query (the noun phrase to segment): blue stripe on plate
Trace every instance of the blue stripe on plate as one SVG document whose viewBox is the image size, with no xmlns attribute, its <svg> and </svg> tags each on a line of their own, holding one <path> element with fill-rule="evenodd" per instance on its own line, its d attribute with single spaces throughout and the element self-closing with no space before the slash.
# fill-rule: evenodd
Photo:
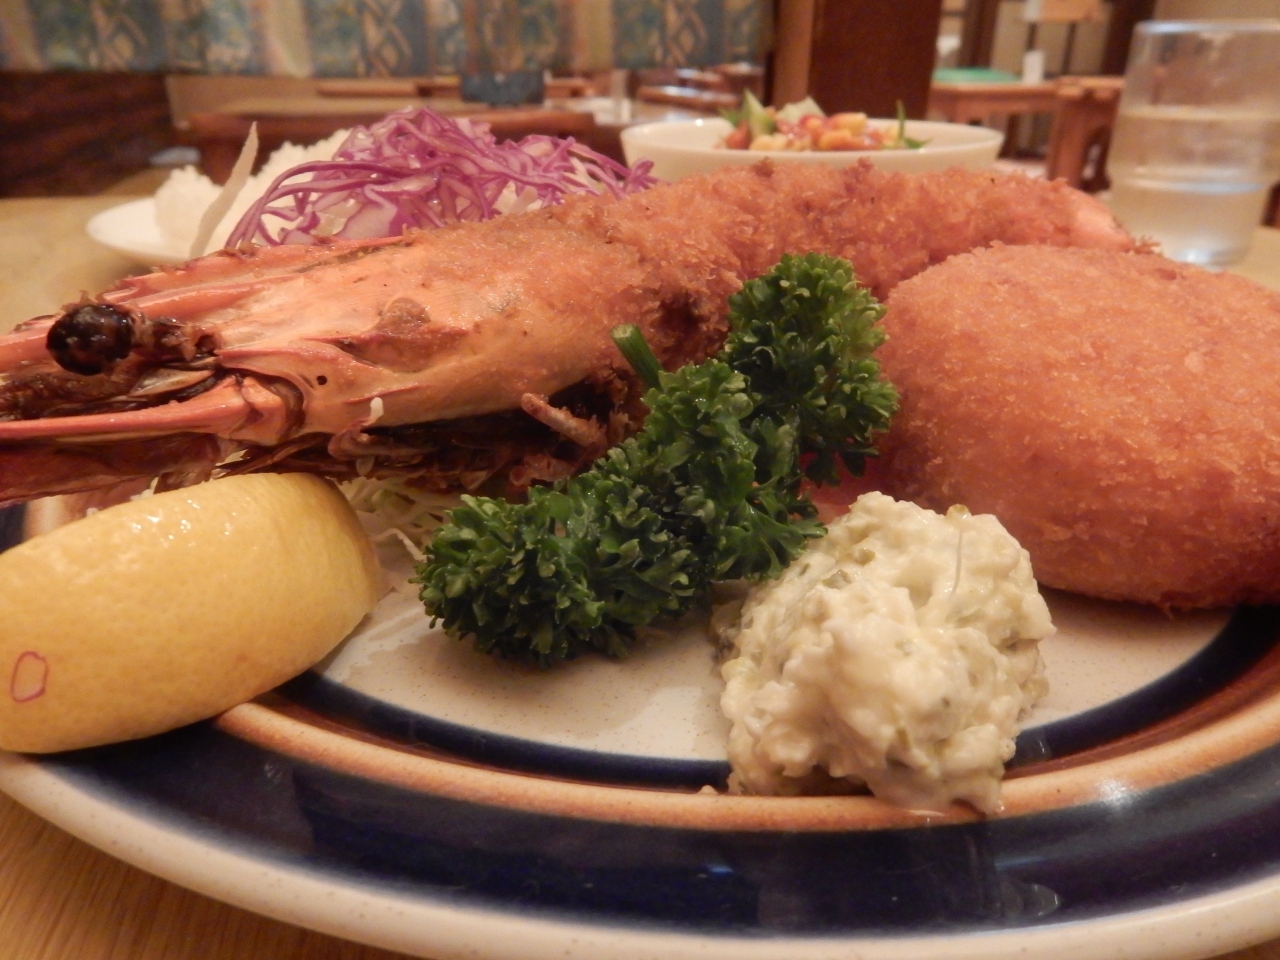
<svg viewBox="0 0 1280 960">
<path fill-rule="evenodd" d="M 615 924 L 719 935 L 823 937 L 954 933 L 1077 921 L 1146 908 L 1225 890 L 1280 870 L 1280 793 L 1280 747 L 1272 747 L 1235 764 L 1145 793 L 1116 795 L 1105 802 L 1017 818 L 929 828 L 818 834 L 718 832 L 611 824 L 536 814 L 425 795 L 292 761 L 201 724 L 150 740 L 64 755 L 43 761 L 49 769 L 91 792 L 253 859 L 297 867 L 336 883 L 384 890 L 429 901 L 585 923 Z"/>
<path fill-rule="evenodd" d="M 723 790 L 729 773 L 728 763 L 607 753 L 534 741 L 450 722 L 383 701 L 311 672 L 285 685 L 280 692 L 299 705 L 346 725 L 401 744 L 429 746 L 467 759 L 507 769 L 605 783 L 667 787 L 699 787 L 708 783 Z M 1128 735 L 1176 714 L 1247 671 L 1274 646 L 1280 636 L 1280 612 L 1273 608 L 1240 608 L 1212 642 L 1178 668 L 1138 690 L 1092 710 L 1021 732 L 1011 767 L 1067 756 Z"/>
<path fill-rule="evenodd" d="M 533 741 L 462 725 L 415 712 L 358 692 L 310 671 L 279 688 L 278 692 L 299 705 L 343 724 L 401 744 L 429 746 L 463 758 L 507 769 L 613 784 L 697 788 L 709 784 L 723 790 L 729 773 L 728 763 L 722 762 L 608 753 Z"/>
<path fill-rule="evenodd" d="M 1280 609 L 1269 607 L 1238 608 L 1219 634 L 1201 651 L 1164 676 L 1109 703 L 1057 721 L 1022 731 L 1017 741 L 1017 751 L 1009 766 L 1013 767 L 1073 754 L 1130 734 L 1164 720 L 1189 707 L 1244 674 L 1280 641 Z"/>
<path fill-rule="evenodd" d="M 441 720 L 382 701 L 309 672 L 280 688 L 281 693 L 302 707 L 400 744 L 429 746 L 461 757 L 506 769 L 612 784 L 696 789 L 708 784 L 723 790 L 730 770 L 727 763 L 599 752 L 532 741 Z M 1153 725 L 1188 707 L 1246 672 L 1280 640 L 1280 608 L 1239 608 L 1211 644 L 1169 674 L 1101 707 L 1021 732 L 1011 768 L 1083 751 Z M 0 551 L 20 541 L 24 509 L 20 506 L 0 510 Z"/>
<path fill-rule="evenodd" d="M 309 672 L 285 685 L 280 692 L 300 706 L 397 743 L 429 746 L 467 759 L 507 769 L 612 784 L 694 789 L 709 784 L 723 790 L 730 770 L 724 762 L 607 753 L 548 744 L 478 729 L 423 715 L 369 696 Z M 1022 731 L 1010 768 L 1076 753 L 1133 733 L 1170 717 L 1248 671 L 1280 638 L 1280 608 L 1239 608 L 1211 644 L 1169 674 L 1106 705 L 1051 723 Z M 20 541 L 24 510 L 21 506 L 0 510 L 0 551 Z"/>
</svg>

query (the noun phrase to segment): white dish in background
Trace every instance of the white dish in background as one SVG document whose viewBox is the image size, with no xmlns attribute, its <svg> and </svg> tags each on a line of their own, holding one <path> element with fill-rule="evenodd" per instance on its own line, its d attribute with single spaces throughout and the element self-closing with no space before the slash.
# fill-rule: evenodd
<svg viewBox="0 0 1280 960">
<path fill-rule="evenodd" d="M 702 118 L 694 120 L 651 123 L 626 128 L 620 136 L 628 165 L 647 158 L 653 162 L 653 174 L 663 180 L 673 180 L 723 167 L 751 165 L 763 159 L 845 167 L 865 158 L 881 169 L 918 173 L 956 166 L 973 169 L 990 167 L 997 157 L 1004 136 L 1000 132 L 984 127 L 929 121 L 906 121 L 907 137 L 927 142 L 922 148 L 851 151 L 760 151 L 724 149 L 716 146 L 733 128 L 729 122 L 720 118 Z M 876 125 L 893 124 L 893 120 L 871 120 Z"/>
<path fill-rule="evenodd" d="M 90 219 L 85 230 L 91 238 L 105 246 L 134 260 L 142 266 L 154 266 L 180 264 L 190 259 L 184 251 L 175 251 L 165 239 L 156 220 L 156 206 L 154 198 L 146 197 L 121 204 L 102 211 Z"/>
</svg>

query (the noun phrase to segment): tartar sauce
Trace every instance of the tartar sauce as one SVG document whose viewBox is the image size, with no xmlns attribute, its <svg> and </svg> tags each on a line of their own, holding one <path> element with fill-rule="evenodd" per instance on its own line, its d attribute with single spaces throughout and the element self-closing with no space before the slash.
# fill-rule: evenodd
<svg viewBox="0 0 1280 960">
<path fill-rule="evenodd" d="M 972 515 L 962 507 L 952 507 L 945 516 L 874 492 L 865 495 L 776 580 L 752 588 L 738 616 L 721 629 L 720 638 L 732 649 L 721 670 L 727 685 L 720 703 L 732 726 L 729 742 L 733 790 L 757 794 L 831 793 L 866 787 L 883 800 L 911 808 L 940 809 L 957 799 L 988 813 L 998 809 L 1004 765 L 1012 755 L 1019 721 L 1048 689 L 1037 642 L 1055 631 L 1034 579 L 1028 554 L 992 515 Z"/>
</svg>

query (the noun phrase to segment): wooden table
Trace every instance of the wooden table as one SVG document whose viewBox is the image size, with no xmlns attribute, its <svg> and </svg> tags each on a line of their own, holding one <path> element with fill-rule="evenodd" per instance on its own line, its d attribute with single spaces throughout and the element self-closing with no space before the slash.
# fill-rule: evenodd
<svg viewBox="0 0 1280 960">
<path fill-rule="evenodd" d="M 1015 152 L 1019 117 L 1025 115 L 1054 114 L 1058 107 L 1057 84 L 1052 81 L 1029 83 L 1019 82 L 935 82 L 931 84 L 928 103 L 928 114 L 950 122 L 965 124 L 977 123 L 998 127 L 1005 124 L 1006 138 L 1001 151 L 1003 157 Z"/>
<path fill-rule="evenodd" d="M 931 85 L 928 106 L 929 114 L 935 114 L 950 122 L 966 124 L 986 122 L 990 117 L 1040 113 L 1053 113 L 1057 107 L 1057 86 L 1055 82 L 1025 83 L 1020 81 L 1007 83 L 993 82 L 936 82 Z"/>
<path fill-rule="evenodd" d="M 397 960 L 401 955 L 359 945 L 271 920 L 212 900 L 153 877 L 93 849 L 0 795 L 0 960 Z M 0 331 L 29 316 L 49 312 L 85 290 L 95 291 L 134 268 L 127 260 L 96 245 L 82 230 L 91 215 L 122 200 L 120 195 L 86 198 L 0 199 Z M 1263 229 L 1240 272 L 1280 289 L 1280 231 Z M 1228 955 L 1231 960 L 1280 960 L 1279 940 Z"/>
</svg>

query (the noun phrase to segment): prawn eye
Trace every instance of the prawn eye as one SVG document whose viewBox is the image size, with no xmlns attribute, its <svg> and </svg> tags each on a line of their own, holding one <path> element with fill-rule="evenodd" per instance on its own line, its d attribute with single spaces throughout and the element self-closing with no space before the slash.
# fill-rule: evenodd
<svg viewBox="0 0 1280 960">
<path fill-rule="evenodd" d="M 78 306 L 61 316 L 47 332 L 45 347 L 63 369 L 83 375 L 94 375 L 102 373 L 129 354 L 133 345 L 133 326 L 128 313 L 110 305 L 98 303 L 89 303 Z"/>
</svg>

